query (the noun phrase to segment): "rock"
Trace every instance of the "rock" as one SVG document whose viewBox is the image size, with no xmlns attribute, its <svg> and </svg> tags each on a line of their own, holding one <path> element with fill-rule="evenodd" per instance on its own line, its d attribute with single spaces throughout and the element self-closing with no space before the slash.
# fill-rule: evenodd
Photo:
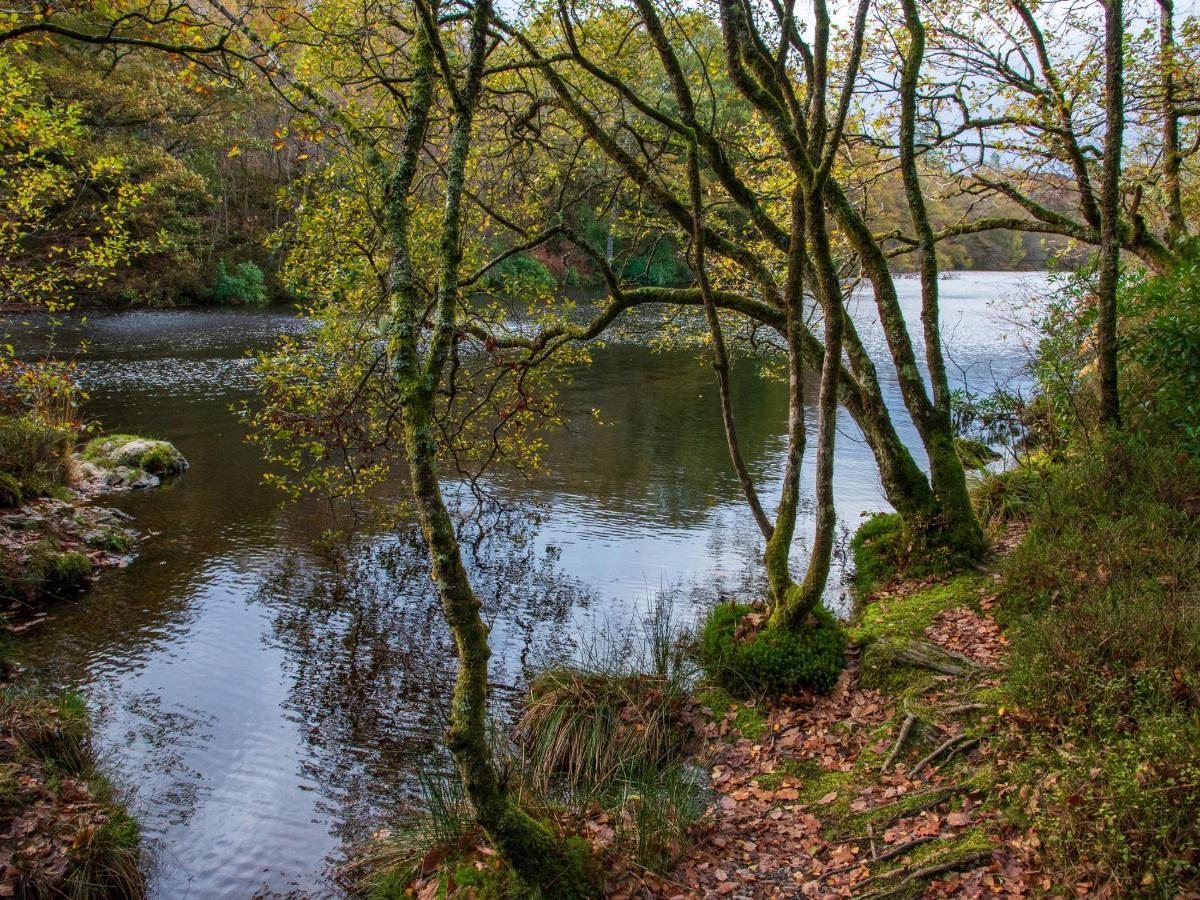
<svg viewBox="0 0 1200 900">
<path fill-rule="evenodd" d="M 108 472 L 105 481 L 110 489 L 119 490 L 132 490 L 145 489 L 158 486 L 161 482 L 159 477 L 144 471 L 124 465 L 119 465 Z"/>
<path fill-rule="evenodd" d="M 189 463 L 180 451 L 169 442 L 124 435 L 98 438 L 89 443 L 84 454 L 86 461 L 100 467 L 112 469 L 127 468 L 146 471 L 152 475 L 171 475 L 181 473 L 188 469 Z"/>
</svg>

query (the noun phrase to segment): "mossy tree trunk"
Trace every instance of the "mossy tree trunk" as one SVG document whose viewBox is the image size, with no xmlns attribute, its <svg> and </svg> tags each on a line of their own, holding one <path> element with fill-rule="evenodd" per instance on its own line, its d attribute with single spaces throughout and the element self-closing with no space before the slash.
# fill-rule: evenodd
<svg viewBox="0 0 1200 900">
<path fill-rule="evenodd" d="M 463 192 L 475 110 L 480 96 L 491 12 L 488 0 L 478 0 L 473 10 L 467 71 L 460 83 L 446 84 L 453 106 L 450 146 L 445 163 L 445 203 L 438 233 L 438 273 L 432 331 L 422 352 L 426 311 L 416 281 L 410 244 L 412 190 L 434 100 L 435 82 L 434 48 L 440 40 L 437 7 L 415 2 L 418 23 L 412 91 L 398 160 L 388 189 L 387 210 L 391 245 L 389 317 L 383 322 L 390 372 L 400 393 L 405 455 L 410 471 L 411 494 L 430 556 L 432 578 L 455 642 L 458 662 L 447 740 L 479 823 L 523 880 L 558 898 L 593 897 L 597 892 L 585 862 L 569 851 L 547 827 L 524 812 L 502 784 L 495 766 L 487 731 L 489 634 L 462 558 L 457 532 L 439 487 L 436 400 L 458 325 Z"/>
<path fill-rule="evenodd" d="M 1119 283 L 1121 243 L 1120 231 L 1121 203 L 1120 182 L 1124 127 L 1123 37 L 1124 25 L 1122 0 L 1104 0 L 1105 54 L 1104 104 L 1105 114 L 1105 138 L 1100 193 L 1100 237 L 1098 283 L 1097 349 L 1100 386 L 1100 422 L 1105 427 L 1120 428 L 1121 418 L 1118 385 L 1118 367 L 1117 302 Z"/>
</svg>

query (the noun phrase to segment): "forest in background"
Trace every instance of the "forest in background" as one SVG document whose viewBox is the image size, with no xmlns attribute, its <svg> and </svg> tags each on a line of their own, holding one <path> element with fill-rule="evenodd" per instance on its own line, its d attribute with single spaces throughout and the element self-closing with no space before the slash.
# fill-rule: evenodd
<svg viewBox="0 0 1200 900">
<path fill-rule="evenodd" d="M 208 303 L 256 303 L 306 299 L 280 270 L 288 249 L 288 226 L 314 186 L 313 179 L 340 149 L 325 141 L 326 131 L 297 113 L 278 93 L 254 80 L 234 83 L 199 64 L 170 56 L 50 39 L 6 48 L 1 63 L 9 90 L 2 111 L 6 133 L 0 144 L 0 163 L 12 220 L 4 251 L 7 270 L 0 302 L 10 306 L 28 302 L 30 278 L 52 282 L 59 299 L 89 306 L 129 307 Z M 681 243 L 638 222 L 632 198 L 619 194 L 578 211 L 572 224 L 591 245 L 615 258 L 624 274 L 645 285 L 687 285 L 693 279 Z M 950 238 L 939 245 L 939 258 L 947 270 L 1034 270 L 1078 264 L 1085 256 L 1060 236 L 989 230 Z M 604 279 L 592 261 L 566 245 L 547 244 L 509 264 L 509 271 L 521 266 L 560 287 L 601 287 Z M 939 227 L 963 220 L 977 201 L 960 191 L 950 165 L 931 157 L 925 163 L 931 217 Z M 904 223 L 903 187 L 895 171 L 865 183 L 858 199 L 877 231 L 893 230 Z M 77 253 L 77 259 L 36 276 L 55 249 Z M 745 101 L 732 93 L 724 99 L 731 116 L 746 116 Z M 28 190 L 43 190 L 44 208 L 30 209 L 20 199 Z M 53 185 L 41 183 L 48 158 L 56 161 Z M 899 271 L 912 271 L 912 259 L 900 256 L 894 263 Z M 1054 202 L 1065 207 L 1071 200 L 1066 185 Z"/>
</svg>

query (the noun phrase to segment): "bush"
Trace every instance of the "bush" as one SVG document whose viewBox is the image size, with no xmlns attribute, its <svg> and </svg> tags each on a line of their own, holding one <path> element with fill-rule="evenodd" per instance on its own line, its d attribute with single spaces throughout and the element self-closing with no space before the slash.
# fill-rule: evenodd
<svg viewBox="0 0 1200 900">
<path fill-rule="evenodd" d="M 242 303 L 252 305 L 259 305 L 266 302 L 267 296 L 264 273 L 257 265 L 249 261 L 239 263 L 231 275 L 222 259 L 218 264 L 212 287 L 212 296 L 217 303 Z"/>
<path fill-rule="evenodd" d="M 48 426 L 32 415 L 2 414 L 0 418 L 0 472 L 8 476 L 5 485 L 9 490 L 9 497 L 14 496 L 12 489 L 14 481 L 22 499 L 49 494 L 57 487 L 65 486 L 69 482 L 71 453 L 74 446 L 74 434 L 67 429 Z"/>
<path fill-rule="evenodd" d="M 843 628 L 823 606 L 815 610 L 816 625 L 798 633 L 766 626 L 755 629 L 744 619 L 757 611 L 752 607 L 739 604 L 721 604 L 714 609 L 705 623 L 701 636 L 700 657 L 711 677 L 719 684 L 738 696 L 761 693 L 772 696 L 795 695 L 806 689 L 822 692 L 831 689 L 837 681 L 845 663 L 846 638 Z"/>
<path fill-rule="evenodd" d="M 23 494 L 21 485 L 17 478 L 8 472 L 0 472 L 0 507 L 17 507 L 23 503 Z"/>
<path fill-rule="evenodd" d="M 543 293 L 556 288 L 556 279 L 546 265 L 536 258 L 522 253 L 507 258 L 495 268 L 488 279 L 489 286 L 516 295 Z"/>
</svg>

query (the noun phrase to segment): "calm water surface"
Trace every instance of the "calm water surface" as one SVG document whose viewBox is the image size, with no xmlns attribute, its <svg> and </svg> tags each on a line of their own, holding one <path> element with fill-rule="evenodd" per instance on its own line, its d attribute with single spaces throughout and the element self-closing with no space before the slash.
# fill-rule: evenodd
<svg viewBox="0 0 1200 900">
<path fill-rule="evenodd" d="M 150 434 L 174 441 L 191 460 L 192 470 L 162 488 L 114 500 L 149 537 L 129 568 L 106 573 L 84 598 L 58 609 L 20 648 L 36 678 L 85 692 L 98 712 L 98 740 L 117 783 L 129 791 L 153 849 L 152 892 L 156 898 L 247 898 L 257 896 L 339 896 L 326 871 L 410 798 L 416 773 L 435 756 L 447 691 L 453 672 L 451 649 L 410 524 L 368 530 L 344 547 L 324 549 L 318 538 L 334 521 L 328 507 L 315 501 L 288 507 L 261 481 L 264 467 L 231 407 L 254 396 L 253 374 L 245 354 L 303 326 L 286 313 L 209 310 L 102 314 L 66 332 L 83 331 L 92 343 L 82 365 L 91 400 L 86 411 L 110 430 Z M 631 627 L 659 592 L 669 592 L 684 617 L 720 596 L 758 590 L 760 542 L 729 468 L 708 362 L 630 344 L 600 348 L 564 392 L 565 405 L 581 414 L 551 440 L 547 474 L 534 481 L 496 475 L 490 486 L 510 503 L 510 514 L 487 523 L 486 538 L 469 560 L 493 627 L 495 683 L 512 686 L 538 661 L 575 652 L 609 629 Z M 974 272 L 943 282 L 942 314 L 953 379 L 980 389 L 1018 377 L 1023 358 L 1008 306 L 1044 284 L 1043 276 Z M 783 451 L 785 387 L 738 364 L 734 384 L 745 455 L 770 496 L 776 490 Z M 847 418 L 838 444 L 837 500 L 844 530 L 853 531 L 863 512 L 886 508 L 869 451 Z M 885 357 L 869 303 L 856 313 L 868 345 Z M 881 367 L 890 406 L 901 408 L 890 366 Z M 906 307 L 915 323 L 917 283 L 902 281 Z M 828 595 L 835 609 L 845 604 L 840 571 Z M 801 532 L 793 555 L 800 568 L 807 534 Z"/>
</svg>

